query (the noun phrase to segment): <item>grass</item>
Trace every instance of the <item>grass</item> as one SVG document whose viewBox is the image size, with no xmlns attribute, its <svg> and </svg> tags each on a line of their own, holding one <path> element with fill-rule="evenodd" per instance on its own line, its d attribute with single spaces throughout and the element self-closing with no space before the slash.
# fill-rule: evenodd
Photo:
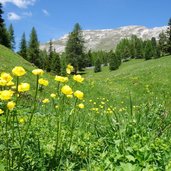
<svg viewBox="0 0 171 171">
<path fill-rule="evenodd" d="M 4 112 L 0 117 L 0 162 L 0 170 L 37 171 L 48 171 L 65 170 L 70 171 L 74 170 L 89 171 L 101 171 L 105 170 L 116 171 L 169 171 L 171 168 L 171 137 L 171 91 L 170 87 L 171 83 L 170 71 L 171 61 L 171 55 L 163 58 L 148 61 L 140 60 L 132 60 L 121 65 L 120 69 L 110 72 L 107 67 L 103 67 L 101 73 L 94 73 L 93 70 L 86 70 L 85 79 L 84 83 L 78 83 L 73 81 L 72 76 L 69 76 L 69 82 L 62 84 L 54 83 L 52 75 L 45 74 L 45 77 L 50 81 L 50 85 L 44 89 L 43 93 L 39 92 L 35 99 L 29 100 L 15 96 L 16 94 L 11 98 L 17 104 L 13 111 L 8 110 L 6 101 L 0 101 L 0 107 Z M 36 68 L 17 55 L 0 45 L 0 59 L 2 64 L 0 70 L 10 72 L 13 67 L 17 65 L 21 65 L 27 70 L 27 74 L 20 79 L 21 82 L 25 81 L 31 83 L 32 93 L 34 93 L 36 76 L 32 75 L 31 70 Z M 84 96 L 83 100 L 77 99 L 76 97 L 70 98 L 60 91 L 64 84 L 68 84 L 74 92 L 77 90 L 84 92 Z M 51 98 L 49 93 L 55 93 L 59 95 L 55 98 Z M 45 97 L 49 99 L 50 103 L 41 103 Z M 85 108 L 78 108 L 79 103 L 85 104 Z"/>
</svg>

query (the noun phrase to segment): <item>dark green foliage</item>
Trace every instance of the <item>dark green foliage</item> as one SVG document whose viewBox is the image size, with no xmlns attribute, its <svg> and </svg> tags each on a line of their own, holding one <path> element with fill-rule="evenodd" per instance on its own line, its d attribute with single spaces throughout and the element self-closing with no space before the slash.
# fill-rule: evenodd
<svg viewBox="0 0 171 171">
<path fill-rule="evenodd" d="M 10 43 L 9 34 L 5 26 L 4 19 L 2 17 L 3 12 L 4 13 L 2 9 L 2 5 L 0 2 L 0 44 L 1 44 L 9 48 L 10 48 Z"/>
<path fill-rule="evenodd" d="M 117 56 L 124 61 L 126 61 L 130 59 L 131 58 L 143 58 L 143 43 L 142 39 L 137 37 L 136 35 L 132 35 L 130 39 L 124 38 L 126 39 L 122 39 L 116 47 L 115 51 L 116 55 Z"/>
<path fill-rule="evenodd" d="M 22 36 L 21 40 L 20 45 L 19 55 L 23 57 L 24 59 L 28 60 L 27 49 L 27 43 L 25 33 L 23 33 Z"/>
<path fill-rule="evenodd" d="M 13 51 L 15 48 L 15 39 L 13 26 L 11 23 L 8 30 L 10 42 L 10 46 Z"/>
<path fill-rule="evenodd" d="M 147 60 L 152 59 L 153 55 L 153 48 L 152 44 L 150 40 L 147 40 L 145 43 L 144 56 L 145 60 Z"/>
<path fill-rule="evenodd" d="M 46 61 L 46 71 L 49 72 L 50 72 L 52 68 L 51 63 L 52 65 L 53 53 L 53 45 L 51 40 L 50 39 L 49 46 L 48 55 Z"/>
<path fill-rule="evenodd" d="M 170 18 L 168 23 L 168 27 L 166 32 L 167 40 L 167 53 L 170 54 L 171 54 L 171 18 Z"/>
<path fill-rule="evenodd" d="M 159 41 L 158 45 L 161 53 L 161 56 L 164 56 L 166 54 L 167 50 L 167 38 L 165 33 L 163 32 L 162 31 L 159 35 Z"/>
<path fill-rule="evenodd" d="M 153 52 L 153 57 L 155 58 L 159 58 L 160 57 L 160 53 L 159 46 L 158 45 L 155 37 L 152 37 L 151 41 Z"/>
<path fill-rule="evenodd" d="M 101 63 L 99 58 L 97 58 L 95 62 L 94 70 L 95 74 L 97 72 L 101 72 Z"/>
<path fill-rule="evenodd" d="M 79 24 L 77 23 L 76 23 L 72 32 L 70 33 L 69 38 L 67 42 L 65 52 L 66 50 L 66 56 L 67 62 L 71 64 L 74 68 L 74 72 L 77 73 L 78 68 L 80 70 L 85 67 L 85 63 L 84 46 L 84 42 L 83 40 L 81 28 Z"/>
<path fill-rule="evenodd" d="M 121 63 L 119 57 L 115 55 L 115 53 L 111 51 L 109 54 L 109 69 L 110 71 L 118 69 Z"/>
<path fill-rule="evenodd" d="M 46 70 L 46 63 L 48 56 L 47 52 L 45 51 L 47 50 L 40 50 L 40 57 L 42 62 L 41 63 L 39 67 L 44 70 Z"/>
<path fill-rule="evenodd" d="M 62 53 L 60 62 L 61 66 L 60 64 L 61 68 L 61 74 L 59 75 L 66 76 L 66 69 L 67 65 L 66 60 L 66 54 L 64 53 Z"/>
<path fill-rule="evenodd" d="M 59 54 L 54 51 L 53 50 L 52 60 L 51 67 L 51 71 L 58 75 L 60 75 L 61 71 L 60 57 Z"/>
<path fill-rule="evenodd" d="M 30 35 L 30 39 L 28 49 L 28 58 L 31 63 L 33 63 L 38 67 L 40 67 L 41 63 L 41 61 L 39 55 L 39 51 L 40 53 L 39 48 L 39 43 L 36 31 L 34 27 L 33 27 Z"/>
</svg>

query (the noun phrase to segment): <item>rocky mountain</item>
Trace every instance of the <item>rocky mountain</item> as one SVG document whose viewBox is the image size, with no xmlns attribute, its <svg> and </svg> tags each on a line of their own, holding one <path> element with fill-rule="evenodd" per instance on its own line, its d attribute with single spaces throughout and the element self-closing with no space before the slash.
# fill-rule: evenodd
<svg viewBox="0 0 171 171">
<path fill-rule="evenodd" d="M 154 36 L 157 40 L 158 38 L 158 37 L 161 32 L 166 30 L 167 26 L 151 28 L 149 28 L 142 26 L 125 26 L 116 29 L 112 29 L 92 30 L 83 30 L 83 35 L 85 43 L 85 46 L 87 50 L 91 49 L 93 51 L 104 50 L 108 51 L 115 48 L 118 42 L 122 39 L 131 37 L 131 35 L 136 35 L 141 38 L 144 39 L 150 39 Z M 62 52 L 65 50 L 65 46 L 68 39 L 68 34 L 65 35 L 57 40 L 53 40 L 53 46 L 57 52 L 61 53 Z M 46 51 L 49 47 L 48 42 L 44 44 L 41 44 L 40 48 L 42 49 L 46 49 Z"/>
</svg>

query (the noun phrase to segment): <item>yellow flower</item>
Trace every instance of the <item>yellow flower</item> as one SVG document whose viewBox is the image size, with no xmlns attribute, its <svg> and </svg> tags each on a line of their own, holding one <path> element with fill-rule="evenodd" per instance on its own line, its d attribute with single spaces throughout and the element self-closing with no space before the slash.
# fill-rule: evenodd
<svg viewBox="0 0 171 171">
<path fill-rule="evenodd" d="M 70 74 L 73 70 L 74 69 L 72 65 L 70 64 L 68 64 L 66 70 L 67 74 Z"/>
<path fill-rule="evenodd" d="M 52 93 L 50 96 L 53 98 L 57 97 L 56 96 L 56 94 Z"/>
<path fill-rule="evenodd" d="M 35 69 L 31 72 L 35 75 L 43 75 L 44 71 L 41 69 Z"/>
<path fill-rule="evenodd" d="M 68 81 L 68 77 L 56 76 L 55 75 L 55 80 L 63 83 Z"/>
<path fill-rule="evenodd" d="M 14 67 L 12 71 L 13 75 L 21 77 L 19 76 L 22 76 L 26 74 L 26 72 L 23 67 L 19 66 L 16 66 L 15 69 Z"/>
<path fill-rule="evenodd" d="M 30 89 L 30 84 L 26 83 L 21 83 L 18 87 L 18 91 L 21 92 L 29 91 Z"/>
<path fill-rule="evenodd" d="M 67 95 L 68 98 L 73 98 L 73 95 Z"/>
<path fill-rule="evenodd" d="M 7 81 L 1 78 L 0 79 L 0 86 L 6 86 L 7 82 Z"/>
<path fill-rule="evenodd" d="M 82 103 L 81 103 L 77 106 L 82 109 L 84 108 L 84 104 Z"/>
<path fill-rule="evenodd" d="M 71 74 L 71 70 L 68 68 L 66 68 L 66 72 L 67 74 Z"/>
<path fill-rule="evenodd" d="M 13 86 L 14 84 L 14 82 L 13 81 L 9 81 L 9 83 L 8 81 L 6 85 L 9 86 Z"/>
<path fill-rule="evenodd" d="M 63 86 L 61 90 L 63 94 L 68 95 L 72 95 L 73 92 L 71 88 L 67 85 L 66 85 L 64 86 Z"/>
<path fill-rule="evenodd" d="M 48 80 L 42 78 L 41 77 L 38 81 L 40 85 L 47 86 L 48 86 L 49 83 Z"/>
<path fill-rule="evenodd" d="M 0 91 L 0 99 L 3 100 L 8 100 L 12 98 L 14 92 L 10 90 L 2 90 L 4 91 Z"/>
<path fill-rule="evenodd" d="M 45 99 L 41 101 L 44 103 L 49 103 L 50 102 L 49 99 L 45 98 Z"/>
<path fill-rule="evenodd" d="M 78 90 L 74 92 L 74 96 L 81 100 L 83 99 L 84 93 Z"/>
<path fill-rule="evenodd" d="M 7 103 L 7 107 L 9 110 L 13 110 L 16 104 L 15 102 L 11 101 Z"/>
<path fill-rule="evenodd" d="M 26 123 L 25 122 L 24 118 L 20 118 L 19 121 L 20 124 Z"/>
<path fill-rule="evenodd" d="M 11 81 L 13 79 L 11 75 L 8 73 L 3 72 L 2 74 L 1 72 L 1 78 L 7 82 Z"/>
<path fill-rule="evenodd" d="M 83 76 L 82 78 L 81 75 L 74 75 L 73 78 L 74 80 L 80 83 L 82 83 L 84 80 Z"/>
<path fill-rule="evenodd" d="M 3 114 L 4 112 L 1 108 L 0 110 L 0 114 Z"/>
<path fill-rule="evenodd" d="M 70 64 L 68 64 L 67 67 L 69 69 L 72 71 L 74 70 L 73 66 Z"/>
</svg>

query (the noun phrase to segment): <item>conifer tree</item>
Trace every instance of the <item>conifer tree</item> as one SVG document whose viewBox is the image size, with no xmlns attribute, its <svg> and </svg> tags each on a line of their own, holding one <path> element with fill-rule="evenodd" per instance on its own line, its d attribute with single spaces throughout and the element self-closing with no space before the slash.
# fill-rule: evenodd
<svg viewBox="0 0 171 171">
<path fill-rule="evenodd" d="M 166 32 L 167 40 L 167 53 L 170 54 L 171 54 L 171 18 L 170 18 L 168 23 L 168 27 Z"/>
<path fill-rule="evenodd" d="M 147 60 L 152 59 L 153 55 L 153 49 L 152 44 L 150 40 L 147 40 L 145 44 L 144 55 L 145 60 Z"/>
<path fill-rule="evenodd" d="M 31 63 L 34 63 L 38 68 L 41 64 L 40 65 L 41 61 L 39 55 L 39 51 L 40 53 L 39 48 L 39 43 L 36 31 L 34 27 L 33 27 L 31 32 L 30 37 L 28 49 L 28 58 Z"/>
<path fill-rule="evenodd" d="M 101 72 L 101 62 L 99 57 L 98 56 L 95 62 L 94 70 L 95 74 L 97 72 Z"/>
<path fill-rule="evenodd" d="M 53 44 L 51 40 L 50 39 L 49 43 L 48 56 L 46 60 L 46 71 L 49 72 L 52 70 L 52 61 L 54 52 L 53 51 Z"/>
<path fill-rule="evenodd" d="M 20 43 L 20 47 L 18 48 L 20 48 L 19 53 L 19 55 L 23 57 L 24 59 L 28 60 L 27 49 L 27 43 L 25 33 L 23 33 L 22 36 Z"/>
<path fill-rule="evenodd" d="M 4 13 L 2 9 L 2 5 L 0 2 L 0 44 L 1 44 L 9 48 L 10 48 L 10 43 L 9 34 L 5 26 L 4 19 L 2 17 L 3 12 Z"/>
<path fill-rule="evenodd" d="M 8 30 L 10 42 L 10 46 L 13 51 L 15 48 L 15 39 L 13 26 L 11 23 Z"/>
<path fill-rule="evenodd" d="M 77 73 L 78 69 L 80 70 L 85 67 L 85 62 L 84 47 L 84 43 L 82 35 L 82 31 L 80 25 L 77 23 L 76 23 L 72 32 L 70 33 L 69 38 L 66 45 L 66 50 L 65 48 L 67 62 L 71 64 L 74 68 L 74 72 Z"/>
<path fill-rule="evenodd" d="M 54 49 L 53 53 L 51 67 L 51 69 L 55 74 L 60 75 L 61 71 L 61 68 L 60 57 L 58 53 L 57 54 L 55 50 Z"/>
<path fill-rule="evenodd" d="M 167 52 L 167 38 L 165 33 L 163 32 L 162 31 L 159 35 L 159 40 L 158 44 L 159 42 L 159 47 L 161 54 L 161 56 L 164 56 Z"/>
</svg>

